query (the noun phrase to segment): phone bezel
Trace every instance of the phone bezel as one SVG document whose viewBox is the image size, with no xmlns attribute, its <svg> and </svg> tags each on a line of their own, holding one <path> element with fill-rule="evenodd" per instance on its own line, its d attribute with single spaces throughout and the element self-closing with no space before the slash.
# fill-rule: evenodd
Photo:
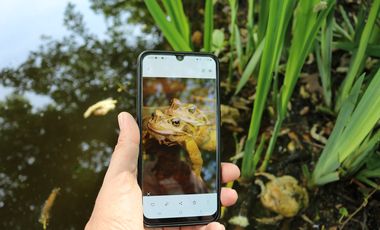
<svg viewBox="0 0 380 230">
<path fill-rule="evenodd" d="M 220 113 L 220 101 L 219 90 L 220 86 L 219 75 L 219 63 L 218 58 L 214 55 L 209 53 L 195 52 L 184 52 L 168 51 L 148 50 L 141 53 L 138 58 L 138 62 L 137 85 L 138 89 L 137 102 L 137 119 L 140 131 L 140 140 L 141 140 L 142 136 L 142 119 L 141 115 L 142 105 L 142 61 L 145 56 L 153 54 L 162 55 L 176 55 L 191 56 L 210 57 L 215 61 L 216 67 L 216 104 L 217 102 L 216 110 L 216 114 L 217 146 L 216 150 L 217 172 L 217 198 L 219 202 L 217 202 L 217 209 L 216 213 L 210 216 L 187 217 L 175 218 L 171 218 L 151 219 L 144 217 L 144 222 L 145 226 L 150 227 L 161 227 L 176 226 L 197 225 L 206 224 L 217 220 L 220 216 L 220 212 L 221 206 L 220 201 L 221 181 L 220 177 L 221 172 L 220 151 L 220 124 L 221 120 Z M 142 186 L 142 166 L 141 153 L 142 145 L 141 141 L 140 142 L 140 146 L 138 164 L 138 182 L 141 188 Z"/>
</svg>

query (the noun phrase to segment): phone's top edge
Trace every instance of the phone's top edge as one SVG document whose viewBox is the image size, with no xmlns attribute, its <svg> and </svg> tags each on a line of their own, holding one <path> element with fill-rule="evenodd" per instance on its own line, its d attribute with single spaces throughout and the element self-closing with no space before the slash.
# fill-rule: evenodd
<svg viewBox="0 0 380 230">
<path fill-rule="evenodd" d="M 139 54 L 138 59 L 139 60 L 141 61 L 144 57 L 150 54 L 170 55 L 176 55 L 180 54 L 194 56 L 200 56 L 209 57 L 216 61 L 218 64 L 219 62 L 219 61 L 218 57 L 211 53 L 205 52 L 200 52 L 182 51 L 172 51 L 154 50 L 145 50 Z"/>
</svg>

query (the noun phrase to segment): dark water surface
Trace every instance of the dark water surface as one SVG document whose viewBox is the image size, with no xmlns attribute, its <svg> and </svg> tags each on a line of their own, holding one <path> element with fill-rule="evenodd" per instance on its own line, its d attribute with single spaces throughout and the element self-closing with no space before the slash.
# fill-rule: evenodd
<svg viewBox="0 0 380 230">
<path fill-rule="evenodd" d="M 117 138 L 118 130 L 116 117 L 119 112 L 128 111 L 135 115 L 135 84 L 136 62 L 138 54 L 145 49 L 154 48 L 156 41 L 144 41 L 144 34 L 140 37 L 133 37 L 118 27 L 117 19 L 109 23 L 107 40 L 98 40 L 95 36 L 79 30 L 81 25 L 72 24 L 73 35 L 61 40 L 45 42 L 41 49 L 30 54 L 28 59 L 17 68 L 5 68 L 0 71 L 0 86 L 12 89 L 13 93 L 0 102 L 0 229 L 43 229 L 38 221 L 43 205 L 53 188 L 60 187 L 60 191 L 51 210 L 51 218 L 47 229 L 82 229 L 90 216 L 93 206 Z M 103 116 L 91 116 L 86 119 L 82 115 L 90 105 L 110 97 L 117 100 L 116 108 Z M 39 103 L 38 98 L 34 101 L 25 96 L 27 91 L 48 97 L 52 101 L 45 106 L 37 108 L 32 105 Z"/>
</svg>

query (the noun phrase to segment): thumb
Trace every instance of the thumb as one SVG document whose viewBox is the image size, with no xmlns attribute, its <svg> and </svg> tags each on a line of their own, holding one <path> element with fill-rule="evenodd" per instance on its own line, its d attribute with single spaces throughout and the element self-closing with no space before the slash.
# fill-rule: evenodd
<svg viewBox="0 0 380 230">
<path fill-rule="evenodd" d="M 111 158 L 110 164 L 105 177 L 105 181 L 108 178 L 114 178 L 119 174 L 124 172 L 128 172 L 136 176 L 137 170 L 137 163 L 138 159 L 139 149 L 140 136 L 139 129 L 135 120 L 128 112 L 123 112 L 118 115 L 118 120 L 120 131 L 117 144 Z"/>
</svg>

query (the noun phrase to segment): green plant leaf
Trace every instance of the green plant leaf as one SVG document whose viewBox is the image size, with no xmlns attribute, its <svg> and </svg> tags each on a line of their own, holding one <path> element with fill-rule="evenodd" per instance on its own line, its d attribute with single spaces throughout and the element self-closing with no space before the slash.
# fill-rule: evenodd
<svg viewBox="0 0 380 230">
<path fill-rule="evenodd" d="M 234 27 L 234 31 L 235 39 L 234 38 L 235 44 L 235 48 L 237 53 L 237 57 L 240 70 L 245 65 L 245 61 L 243 57 L 243 53 L 242 44 L 240 37 L 240 32 L 238 27 L 235 23 Z"/>
<path fill-rule="evenodd" d="M 360 39 L 359 46 L 353 56 L 350 66 L 349 71 L 343 83 L 342 90 L 340 94 L 338 95 L 338 99 L 336 105 L 335 110 L 338 111 L 343 101 L 347 98 L 352 86 L 352 85 L 360 70 L 362 65 L 366 58 L 365 52 L 373 29 L 375 24 L 376 20 L 380 7 L 380 0 L 375 0 L 372 5 L 370 11 L 369 15 Z"/>
<path fill-rule="evenodd" d="M 283 1 L 270 1 L 269 14 L 264 45 L 260 66 L 258 81 L 256 89 L 256 98 L 254 102 L 247 140 L 245 145 L 242 166 L 242 176 L 246 179 L 250 178 L 253 176 L 252 172 L 254 171 L 253 166 L 254 147 L 255 147 L 258 134 L 263 111 L 271 83 L 274 70 L 277 69 L 276 65 L 277 65 L 284 41 L 285 31 L 288 26 L 292 14 L 292 8 L 294 4 L 294 0 L 285 0 Z"/>
<path fill-rule="evenodd" d="M 320 12 L 313 12 L 316 1 L 300 1 L 295 13 L 295 18 L 296 17 L 293 28 L 294 37 L 292 40 L 292 44 L 289 52 L 290 54 L 286 68 L 285 80 L 284 81 L 282 95 L 283 93 L 281 106 L 283 112 L 282 117 L 285 117 L 286 109 L 302 67 L 307 55 L 310 51 L 311 47 L 314 42 L 317 33 L 322 23 L 325 19 L 335 4 L 335 0 L 331 0 L 327 2 L 326 10 L 325 8 Z"/>
<path fill-rule="evenodd" d="M 252 55 L 254 48 L 254 41 L 253 37 L 254 31 L 254 0 L 248 0 L 248 6 L 247 23 L 246 27 L 248 34 L 247 43 L 245 51 L 245 56 L 247 57 Z"/>
<path fill-rule="evenodd" d="M 176 28 L 173 22 L 168 20 L 165 14 L 162 10 L 158 3 L 154 0 L 144 0 L 145 3 L 150 13 L 161 30 L 165 37 L 173 48 L 174 50 L 183 51 L 191 51 L 191 49 L 189 45 L 178 30 Z"/>
<path fill-rule="evenodd" d="M 212 43 L 213 23 L 213 1 L 211 0 L 206 0 L 205 6 L 204 23 L 204 31 L 203 50 L 206 52 L 210 52 L 212 47 Z"/>
<path fill-rule="evenodd" d="M 380 69 L 372 80 L 352 115 L 351 121 L 347 126 L 346 130 L 348 130 L 342 138 L 343 140 L 340 144 L 345 147 L 339 153 L 339 158 L 340 162 L 344 161 L 351 153 L 352 150 L 356 149 L 359 145 L 373 128 L 379 120 L 380 118 Z"/>
<path fill-rule="evenodd" d="M 351 94 L 344 103 L 340 112 L 338 115 L 334 128 L 324 148 L 315 168 L 313 172 L 312 179 L 312 184 L 319 185 L 323 185 L 325 180 L 325 175 L 330 174 L 338 168 L 340 164 L 339 159 L 339 155 L 336 149 L 339 148 L 339 142 L 346 125 L 351 118 L 352 113 L 354 109 L 358 98 L 364 77 L 363 74 L 357 81 L 354 86 Z M 339 180 L 339 177 L 335 179 Z"/>
<path fill-rule="evenodd" d="M 353 52 L 357 47 L 355 43 L 349 42 L 334 42 L 333 44 L 333 48 L 337 49 L 341 49 L 346 51 L 350 51 Z M 380 58 L 380 45 L 374 44 L 369 44 L 366 51 L 366 55 L 370 56 L 371 57 Z"/>
<path fill-rule="evenodd" d="M 252 75 L 261 57 L 263 51 L 264 43 L 265 39 L 263 39 L 252 56 L 245 68 L 241 78 L 238 83 L 237 86 L 235 93 L 235 95 L 239 93 L 240 91 L 245 85 L 249 79 Z"/>
<path fill-rule="evenodd" d="M 331 10 L 322 26 L 321 25 L 320 46 L 316 41 L 316 53 L 317 63 L 322 83 L 324 100 L 327 107 L 331 109 L 332 101 L 331 103 L 332 98 L 331 85 L 331 66 L 332 48 L 333 32 L 332 30 L 333 26 L 334 12 L 335 11 Z"/>
</svg>

